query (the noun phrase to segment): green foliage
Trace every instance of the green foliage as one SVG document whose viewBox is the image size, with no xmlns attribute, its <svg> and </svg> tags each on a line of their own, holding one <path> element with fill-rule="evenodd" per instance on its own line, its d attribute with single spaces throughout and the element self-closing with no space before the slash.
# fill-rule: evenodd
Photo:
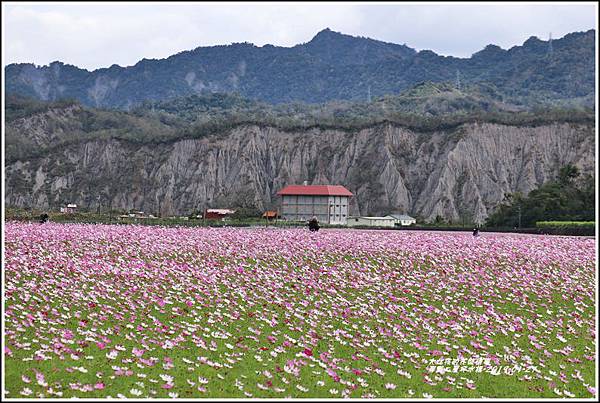
<svg viewBox="0 0 600 403">
<path fill-rule="evenodd" d="M 536 228 L 539 228 L 543 233 L 550 234 L 562 235 L 585 236 L 595 236 L 595 221 L 541 221 L 536 223 Z"/>
<path fill-rule="evenodd" d="M 6 107 L 13 117 L 17 115 L 23 117 L 6 122 L 6 162 L 42 157 L 66 146 L 82 142 L 119 140 L 134 144 L 167 144 L 184 139 L 192 139 L 224 135 L 237 127 L 252 125 L 263 127 L 275 127 L 282 131 L 295 132 L 313 130 L 341 130 L 351 132 L 373 127 L 391 124 L 422 133 L 441 131 L 451 131 L 465 124 L 486 122 L 506 125 L 525 126 L 535 126 L 558 122 L 576 123 L 589 126 L 594 124 L 594 110 L 540 109 L 536 112 L 522 111 L 512 111 L 509 107 L 498 104 L 494 110 L 474 107 L 465 112 L 452 109 L 446 111 L 429 109 L 431 113 L 425 114 L 420 113 L 429 93 L 437 94 L 438 98 L 455 92 L 448 85 L 421 84 L 407 95 L 382 98 L 372 103 L 332 102 L 320 105 L 296 103 L 273 105 L 245 99 L 238 95 L 216 94 L 173 99 L 163 102 L 148 102 L 130 112 L 86 108 L 74 103 L 46 103 L 15 97 L 7 98 Z M 482 87 L 471 87 L 474 94 L 486 93 Z M 33 130 L 31 125 L 34 121 L 40 130 Z M 426 97 L 419 101 L 415 94 Z"/>
<path fill-rule="evenodd" d="M 257 218 L 261 218 L 262 214 L 262 212 L 256 208 L 252 207 L 242 207 L 236 209 L 234 214 L 232 216 L 233 219 L 240 219 Z"/>
<path fill-rule="evenodd" d="M 490 215 L 486 221 L 486 227 L 520 227 L 529 228 L 534 227 L 536 222 L 560 220 L 569 221 L 586 221 L 593 220 L 595 216 L 595 206 L 594 202 L 595 188 L 593 175 L 581 176 L 577 168 L 570 164 L 561 168 L 556 179 L 546 182 L 538 188 L 531 191 L 527 196 L 517 193 L 507 195 L 505 201 L 499 205 L 494 213 Z"/>
<path fill-rule="evenodd" d="M 53 108 L 60 109 L 69 107 L 79 105 L 79 101 L 68 99 L 61 100 L 51 103 L 42 101 L 16 94 L 6 95 L 5 112 L 5 123 L 8 123 L 18 119 L 36 114 L 43 113 Z"/>
<path fill-rule="evenodd" d="M 574 179 L 579 176 L 579 171 L 577 167 L 570 164 L 560 168 L 559 172 L 558 181 L 561 185 L 566 186 L 570 185 Z"/>
</svg>

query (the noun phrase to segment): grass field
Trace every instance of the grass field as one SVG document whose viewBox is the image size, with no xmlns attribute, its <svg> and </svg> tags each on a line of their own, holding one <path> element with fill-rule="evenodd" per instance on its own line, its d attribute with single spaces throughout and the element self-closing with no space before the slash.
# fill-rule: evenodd
<svg viewBox="0 0 600 403">
<path fill-rule="evenodd" d="M 170 228 L 126 225 L 34 224 L 8 222 L 5 226 L 5 397 L 305 397 L 364 397 L 595 397 L 595 240 L 570 237 L 520 236 L 484 234 L 478 238 L 462 233 L 322 230 L 313 234 L 304 229 Z"/>
</svg>

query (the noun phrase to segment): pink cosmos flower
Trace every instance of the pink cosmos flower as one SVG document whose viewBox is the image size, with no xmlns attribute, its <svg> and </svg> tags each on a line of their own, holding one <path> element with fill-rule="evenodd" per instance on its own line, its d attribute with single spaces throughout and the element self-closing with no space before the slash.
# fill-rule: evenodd
<svg viewBox="0 0 600 403">
<path fill-rule="evenodd" d="M 333 369 L 329 368 L 327 368 L 327 374 L 333 378 L 335 382 L 339 382 L 341 378 L 339 376 Z"/>
</svg>

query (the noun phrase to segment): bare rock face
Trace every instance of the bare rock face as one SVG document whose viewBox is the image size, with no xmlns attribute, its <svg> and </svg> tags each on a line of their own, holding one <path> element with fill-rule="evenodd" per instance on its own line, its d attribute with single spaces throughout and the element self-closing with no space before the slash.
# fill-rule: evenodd
<svg viewBox="0 0 600 403">
<path fill-rule="evenodd" d="M 451 130 L 419 133 L 389 123 L 357 131 L 311 129 L 301 132 L 287 132 L 271 127 L 241 126 L 220 135 L 197 139 L 180 140 L 170 144 L 140 145 L 118 140 L 89 140 L 68 145 L 44 157 L 12 163 L 6 167 L 6 206 L 57 208 L 68 201 L 89 208 L 134 208 L 163 215 L 186 214 L 208 207 L 256 207 L 260 209 L 276 208 L 280 202 L 275 193 L 287 184 L 342 184 L 352 191 L 351 214 L 383 214 L 394 210 L 431 219 L 439 215 L 454 221 L 467 219 L 482 223 L 506 194 L 518 191 L 526 193 L 555 176 L 562 165 L 572 163 L 585 173 L 594 170 L 594 128 L 589 125 L 558 123 L 534 127 L 486 124 L 464 124 Z"/>
</svg>

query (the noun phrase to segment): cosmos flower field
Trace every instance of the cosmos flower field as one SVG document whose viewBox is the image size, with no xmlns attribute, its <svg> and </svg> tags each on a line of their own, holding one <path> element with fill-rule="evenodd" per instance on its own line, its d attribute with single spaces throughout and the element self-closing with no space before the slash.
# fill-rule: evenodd
<svg viewBox="0 0 600 403">
<path fill-rule="evenodd" d="M 5 226 L 5 397 L 23 397 L 242 397 L 402 398 L 411 397 L 595 397 L 595 239 L 483 234 L 478 239 L 463 233 L 391 231 L 323 230 L 313 234 L 304 229 L 177 228 L 70 224 L 33 224 L 9 222 Z"/>
</svg>

